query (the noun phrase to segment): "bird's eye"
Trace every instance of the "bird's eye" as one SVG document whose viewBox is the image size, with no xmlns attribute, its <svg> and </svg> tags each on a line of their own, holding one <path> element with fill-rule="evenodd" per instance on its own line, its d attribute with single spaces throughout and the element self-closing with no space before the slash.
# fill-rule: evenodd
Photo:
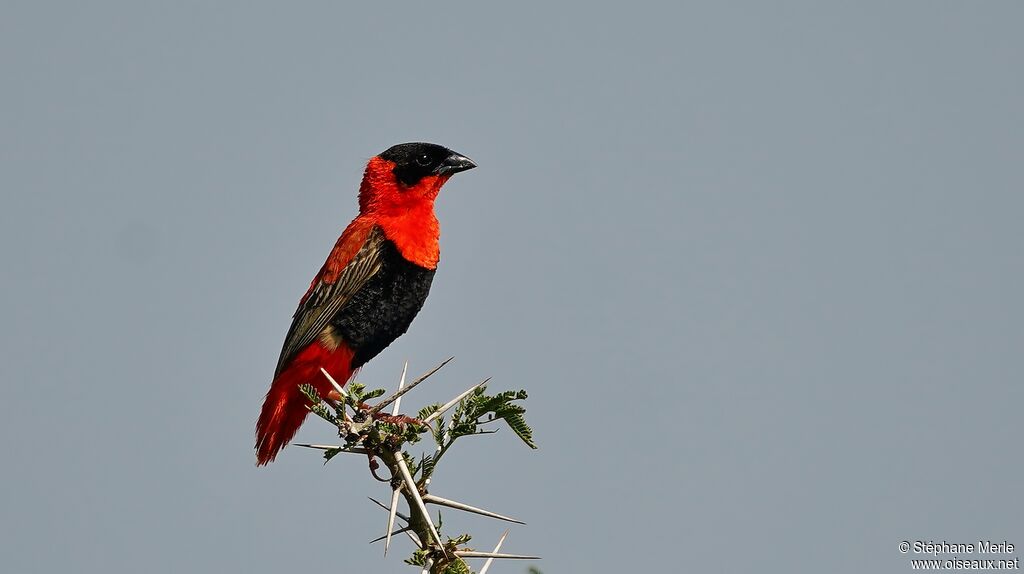
<svg viewBox="0 0 1024 574">
<path fill-rule="evenodd" d="M 417 165 L 425 167 L 430 165 L 432 161 L 430 155 L 426 153 L 422 153 L 416 157 L 415 161 Z"/>
</svg>

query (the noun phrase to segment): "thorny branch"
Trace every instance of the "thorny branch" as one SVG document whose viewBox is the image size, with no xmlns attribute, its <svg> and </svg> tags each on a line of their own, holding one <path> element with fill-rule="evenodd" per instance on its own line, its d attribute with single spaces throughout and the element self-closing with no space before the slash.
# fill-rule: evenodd
<svg viewBox="0 0 1024 574">
<path fill-rule="evenodd" d="M 485 574 L 494 559 L 535 559 L 539 557 L 499 553 L 508 531 L 491 552 L 476 551 L 466 546 L 471 538 L 468 534 L 441 539 L 441 524 L 434 524 L 426 508 L 427 504 L 443 506 L 502 520 L 524 524 L 516 519 L 428 493 L 430 480 L 439 462 L 459 437 L 496 433 L 479 427 L 502 419 L 530 448 L 535 448 L 531 430 L 524 420 L 525 408 L 516 403 L 527 398 L 526 391 L 505 391 L 492 396 L 485 393 L 489 379 L 475 385 L 446 403 L 429 405 L 419 410 L 415 418 L 398 415 L 401 397 L 445 366 L 450 358 L 406 386 L 404 370 L 398 391 L 373 406 L 365 402 L 385 395 L 383 388 L 370 391 L 354 381 L 344 389 L 324 371 L 335 389 L 327 399 L 321 397 L 312 385 L 303 385 L 300 389 L 310 401 L 309 410 L 337 427 L 343 445 L 297 445 L 322 450 L 326 461 L 341 453 L 367 455 L 373 477 L 389 484 L 392 490 L 389 506 L 371 499 L 389 512 L 385 535 L 373 541 L 385 540 L 385 556 L 393 535 L 406 533 L 417 548 L 406 563 L 421 567 L 424 574 L 459 574 L 472 572 L 464 558 L 489 558 L 479 573 Z M 404 445 L 417 443 L 428 432 L 436 444 L 433 454 L 423 454 L 418 461 L 403 450 Z M 398 498 L 405 498 L 410 515 L 398 513 Z M 389 477 L 380 476 L 378 459 L 390 473 Z M 380 412 L 391 403 L 395 404 L 390 415 Z M 396 518 L 406 524 L 394 531 Z M 445 413 L 454 407 L 449 421 L 445 422 Z"/>
</svg>

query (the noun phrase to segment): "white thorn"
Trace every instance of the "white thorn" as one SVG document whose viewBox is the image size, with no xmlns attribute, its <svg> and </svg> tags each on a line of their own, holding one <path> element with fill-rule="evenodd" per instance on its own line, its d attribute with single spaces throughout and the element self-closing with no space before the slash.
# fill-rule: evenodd
<svg viewBox="0 0 1024 574">
<path fill-rule="evenodd" d="M 424 381 L 434 374 L 450 362 L 455 357 L 449 357 L 435 368 L 415 380 L 402 390 L 394 394 L 380 402 L 369 411 L 369 415 L 374 415 L 406 393 L 410 391 Z"/>
<path fill-rule="evenodd" d="M 420 574 L 429 574 L 429 572 L 433 564 L 433 560 L 428 558 L 423 569 Z"/>
<path fill-rule="evenodd" d="M 371 454 L 370 450 L 360 447 L 345 448 L 340 446 L 334 445 L 310 444 L 305 444 L 297 443 L 293 446 L 322 450 L 339 450 L 339 453 L 356 454 L 366 455 Z"/>
<path fill-rule="evenodd" d="M 479 383 L 468 389 L 444 405 L 436 411 L 424 419 L 423 423 L 428 424 L 440 416 L 446 411 L 481 386 L 485 384 L 490 380 L 487 379 Z"/>
<path fill-rule="evenodd" d="M 331 375 L 325 368 L 321 368 L 321 371 L 329 381 L 338 393 L 343 397 L 347 397 L 347 392 L 343 388 Z"/>
<path fill-rule="evenodd" d="M 406 527 L 395 532 L 405 532 L 417 548 L 423 548 L 423 546 L 414 532 L 411 527 Z M 379 501 L 371 497 L 368 497 L 371 501 L 384 510 L 388 512 L 389 508 Z M 400 512 L 396 512 L 397 517 L 408 523 L 411 519 Z M 382 539 L 385 537 L 381 537 L 372 541 L 374 542 Z"/>
<path fill-rule="evenodd" d="M 385 505 L 376 499 L 372 497 L 367 498 L 382 509 L 386 511 L 390 512 L 389 507 Z M 407 522 L 407 524 L 410 520 L 409 517 L 399 512 L 396 512 L 397 517 Z"/>
<path fill-rule="evenodd" d="M 454 554 L 461 558 L 487 558 L 510 559 L 536 560 L 541 558 L 538 556 L 532 556 L 512 554 L 506 554 L 489 552 L 475 551 L 455 551 Z"/>
<path fill-rule="evenodd" d="M 401 391 L 405 384 L 406 377 L 408 364 L 407 360 L 404 365 L 403 370 L 400 381 L 398 387 L 398 391 Z M 392 416 L 397 416 L 399 412 L 401 400 L 401 395 L 395 400 L 392 412 Z"/>
<path fill-rule="evenodd" d="M 391 532 L 391 535 L 402 534 L 412 529 L 408 525 L 403 527 L 395 530 Z M 386 535 L 382 535 L 370 541 L 369 544 L 372 544 L 386 539 Z"/>
<path fill-rule="evenodd" d="M 462 503 L 442 498 L 431 494 L 423 495 L 423 501 L 478 514 L 485 516 L 519 524 L 526 524 L 522 521 L 469 505 Z"/>
<path fill-rule="evenodd" d="M 498 553 L 502 545 L 509 533 L 509 530 L 506 530 L 501 537 L 498 542 L 493 551 L 493 553 Z M 486 574 L 494 559 L 493 555 L 492 557 L 489 557 L 481 569 L 479 574 Z"/>
<path fill-rule="evenodd" d="M 444 546 L 426 508 L 423 498 L 421 497 L 415 482 L 412 477 L 408 467 L 405 461 L 403 453 L 400 450 L 395 452 L 396 460 L 407 488 L 410 492 L 423 518 L 428 524 L 430 532 L 438 546 L 443 549 Z"/>
<path fill-rule="evenodd" d="M 392 532 L 396 515 L 400 493 L 398 489 L 393 490 L 387 525 L 386 536 L 384 551 L 384 556 L 386 556 L 390 545 Z"/>
</svg>

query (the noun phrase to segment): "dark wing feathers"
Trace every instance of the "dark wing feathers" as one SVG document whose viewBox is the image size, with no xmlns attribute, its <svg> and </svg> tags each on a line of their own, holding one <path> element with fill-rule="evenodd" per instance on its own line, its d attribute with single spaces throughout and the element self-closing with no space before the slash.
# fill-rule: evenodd
<svg viewBox="0 0 1024 574">
<path fill-rule="evenodd" d="M 309 294 L 296 310 L 293 321 L 285 340 L 275 373 L 275 377 L 281 372 L 291 358 L 320 335 L 330 321 L 368 280 L 381 269 L 381 248 L 386 239 L 380 227 L 374 227 L 362 246 L 349 263 L 344 267 L 335 281 L 329 284 L 321 278 L 311 289 Z"/>
</svg>

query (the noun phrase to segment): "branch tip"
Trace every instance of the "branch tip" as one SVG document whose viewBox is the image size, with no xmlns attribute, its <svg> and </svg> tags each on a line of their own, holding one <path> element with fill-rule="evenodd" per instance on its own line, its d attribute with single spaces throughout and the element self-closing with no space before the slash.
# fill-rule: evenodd
<svg viewBox="0 0 1024 574">
<path fill-rule="evenodd" d="M 399 489 L 394 489 L 392 494 L 391 505 L 389 511 L 386 533 L 386 538 L 384 550 L 384 555 L 386 556 L 390 546 L 392 531 L 397 512 L 399 497 L 400 493 Z"/>
<path fill-rule="evenodd" d="M 495 552 L 469 551 L 455 551 L 455 555 L 461 558 L 484 558 L 507 559 L 538 560 L 542 557 L 536 556 L 497 553 Z"/>
<path fill-rule="evenodd" d="M 509 530 L 506 530 L 502 535 L 499 540 L 492 552 L 496 554 L 499 552 L 502 545 L 509 533 Z M 494 556 L 489 557 L 481 569 L 479 574 L 486 574 L 486 573 L 494 560 Z"/>
<path fill-rule="evenodd" d="M 433 369 L 412 382 L 411 384 L 373 407 L 369 412 L 370 415 L 374 415 L 406 393 L 410 391 L 453 360 L 454 356 L 447 359 Z"/>
<path fill-rule="evenodd" d="M 423 424 L 428 424 L 442 415 L 442 414 L 478 388 L 486 384 L 491 380 L 488 378 L 483 381 L 471 387 L 445 404 L 436 411 L 423 420 Z"/>
<path fill-rule="evenodd" d="M 321 368 L 320 370 L 332 385 L 337 392 L 343 397 L 347 397 L 347 393 L 344 389 L 342 385 L 339 384 L 325 368 Z"/>
<path fill-rule="evenodd" d="M 398 389 L 399 393 L 401 391 L 405 384 L 406 377 L 408 365 L 408 360 L 404 364 L 403 371 L 399 382 Z M 399 415 L 400 406 L 401 402 L 401 396 L 398 396 L 395 400 L 394 405 L 392 411 L 392 415 L 395 416 Z"/>
<path fill-rule="evenodd" d="M 519 524 L 525 524 L 525 522 L 463 503 L 443 498 L 430 494 L 426 494 L 422 497 L 425 502 L 435 504 L 465 511 L 497 519 Z"/>
</svg>

